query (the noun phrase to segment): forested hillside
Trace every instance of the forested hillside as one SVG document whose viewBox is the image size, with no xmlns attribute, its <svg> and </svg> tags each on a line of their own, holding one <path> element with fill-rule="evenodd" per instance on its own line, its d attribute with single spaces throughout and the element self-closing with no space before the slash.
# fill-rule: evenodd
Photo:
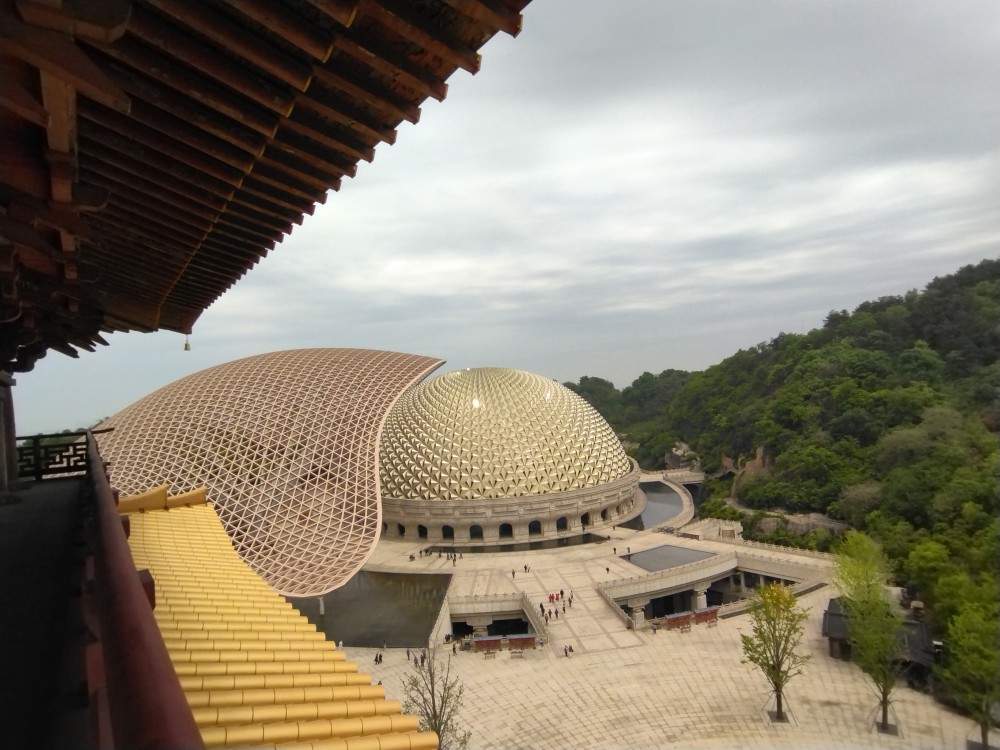
<svg viewBox="0 0 1000 750">
<path fill-rule="evenodd" d="M 590 377 L 569 385 L 590 400 L 628 440 L 641 443 L 632 453 L 646 468 L 661 468 L 663 454 L 677 439 L 687 442 L 701 457 L 706 472 L 718 472 L 727 456 L 740 463 L 763 450 L 764 469 L 718 480 L 713 486 L 716 496 L 734 494 L 749 507 L 823 512 L 868 532 L 885 546 L 902 581 L 911 582 L 945 614 L 958 597 L 996 595 L 1000 532 L 998 490 L 998 437 L 1000 426 L 1000 260 L 987 260 L 930 283 L 925 289 L 861 304 L 854 312 L 832 311 L 822 327 L 804 335 L 786 334 L 736 354 L 702 372 L 647 374 L 619 393 L 609 382 Z"/>
</svg>

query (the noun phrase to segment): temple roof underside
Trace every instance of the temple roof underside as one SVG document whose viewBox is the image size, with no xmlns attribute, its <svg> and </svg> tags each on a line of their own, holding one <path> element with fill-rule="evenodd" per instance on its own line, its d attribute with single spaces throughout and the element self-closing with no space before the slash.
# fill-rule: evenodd
<svg viewBox="0 0 1000 750">
<path fill-rule="evenodd" d="M 499 31 L 517 35 L 526 0 L 231 0 L 197 4 L 178 0 L 79 0 L 55 3 L 32 0 L 0 1 L 0 62 L 3 82 L 0 111 L 0 370 L 27 371 L 50 349 L 72 356 L 106 342 L 101 334 L 117 331 L 190 330 L 201 313 L 275 246 L 364 161 L 372 161 L 376 144 L 394 142 L 400 122 L 417 122 L 425 99 L 444 99 L 448 78 L 459 68 L 474 74 L 480 67 L 479 48 Z"/>
</svg>

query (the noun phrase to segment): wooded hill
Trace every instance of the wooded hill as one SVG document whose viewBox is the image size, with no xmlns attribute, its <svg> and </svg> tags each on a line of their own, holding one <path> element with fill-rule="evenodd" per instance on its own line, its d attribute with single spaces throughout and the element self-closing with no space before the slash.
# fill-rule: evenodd
<svg viewBox="0 0 1000 750">
<path fill-rule="evenodd" d="M 666 371 L 658 375 L 646 373 L 620 392 L 608 381 L 587 376 L 567 385 L 592 403 L 630 444 L 639 443 L 630 451 L 645 468 L 662 468 L 664 453 L 681 439 L 699 454 L 708 474 L 719 472 L 728 456 L 739 466 L 762 450 L 765 469 L 716 481 L 708 487 L 714 498 L 732 494 L 749 507 L 823 512 L 869 533 L 885 547 L 901 578 L 947 609 L 956 596 L 990 595 L 995 601 L 1000 540 L 997 439 L 1000 429 L 1000 260 L 987 260 L 934 280 L 925 289 L 864 303 L 852 312 L 832 310 L 821 327 L 806 334 L 780 334 L 773 340 L 739 352 L 702 372 Z M 710 499 L 701 512 L 736 512 Z"/>
</svg>

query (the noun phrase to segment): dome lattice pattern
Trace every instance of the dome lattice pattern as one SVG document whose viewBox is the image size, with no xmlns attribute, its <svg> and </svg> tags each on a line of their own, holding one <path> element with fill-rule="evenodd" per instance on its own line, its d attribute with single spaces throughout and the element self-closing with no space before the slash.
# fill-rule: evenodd
<svg viewBox="0 0 1000 750">
<path fill-rule="evenodd" d="M 241 557 L 277 591 L 292 595 L 319 595 L 342 585 L 365 563 L 378 539 L 381 523 L 377 461 L 379 432 L 386 413 L 402 391 L 441 365 L 441 360 L 408 354 L 354 349 L 303 349 L 260 355 L 217 366 L 183 378 L 132 404 L 100 426 L 116 429 L 99 437 L 102 454 L 111 462 L 113 482 L 124 494 L 137 494 L 165 481 L 173 494 L 204 485 Z"/>
<path fill-rule="evenodd" d="M 586 401 L 562 385 L 533 373 L 499 368 L 481 368 L 444 374 L 408 390 L 391 410 L 383 430 L 380 455 L 382 496 L 400 499 L 447 500 L 518 497 L 592 487 L 624 477 L 632 467 L 613 429 Z"/>
</svg>

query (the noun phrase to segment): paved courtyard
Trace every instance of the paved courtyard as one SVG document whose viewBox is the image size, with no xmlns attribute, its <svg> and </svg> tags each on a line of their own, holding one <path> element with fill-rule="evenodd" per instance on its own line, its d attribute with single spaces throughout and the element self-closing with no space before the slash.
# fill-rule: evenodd
<svg viewBox="0 0 1000 750">
<path fill-rule="evenodd" d="M 560 549 L 518 553 L 465 554 L 454 566 L 447 558 L 427 557 L 408 560 L 422 545 L 403 541 L 382 542 L 365 568 L 410 573 L 453 572 L 451 594 L 460 596 L 526 592 L 533 603 L 546 601 L 548 592 L 574 591 L 574 604 L 549 625 L 549 644 L 514 660 L 507 651 L 492 659 L 462 651 L 452 658 L 452 670 L 465 687 L 464 725 L 473 730 L 471 748 L 652 748 L 657 747 L 964 748 L 966 738 L 978 739 L 978 728 L 969 720 L 904 685 L 897 686 L 892 711 L 901 733 L 895 737 L 875 733 L 876 697 L 854 665 L 829 658 L 820 620 L 831 591 L 825 587 L 801 597 L 801 604 L 811 609 L 802 646 L 813 655 L 803 674 L 790 682 L 785 698 L 792 722 L 775 726 L 766 716 L 774 701 L 764 678 L 757 669 L 741 663 L 740 631 L 750 628 L 746 614 L 718 621 L 718 626 L 696 625 L 689 633 L 629 631 L 595 589 L 595 584 L 646 573 L 618 556 L 669 543 L 703 550 L 726 551 L 734 548 L 724 543 L 688 540 L 650 530 L 639 532 L 617 529 L 609 542 Z M 408 667 L 404 649 L 389 649 L 381 665 L 373 665 L 375 650 L 348 648 L 348 655 L 385 684 L 391 697 L 402 698 L 401 680 Z M 564 657 L 564 645 L 573 645 L 573 657 Z M 451 656 L 451 649 L 443 646 L 438 653 Z M 782 558 L 793 553 L 772 552 Z"/>
</svg>

